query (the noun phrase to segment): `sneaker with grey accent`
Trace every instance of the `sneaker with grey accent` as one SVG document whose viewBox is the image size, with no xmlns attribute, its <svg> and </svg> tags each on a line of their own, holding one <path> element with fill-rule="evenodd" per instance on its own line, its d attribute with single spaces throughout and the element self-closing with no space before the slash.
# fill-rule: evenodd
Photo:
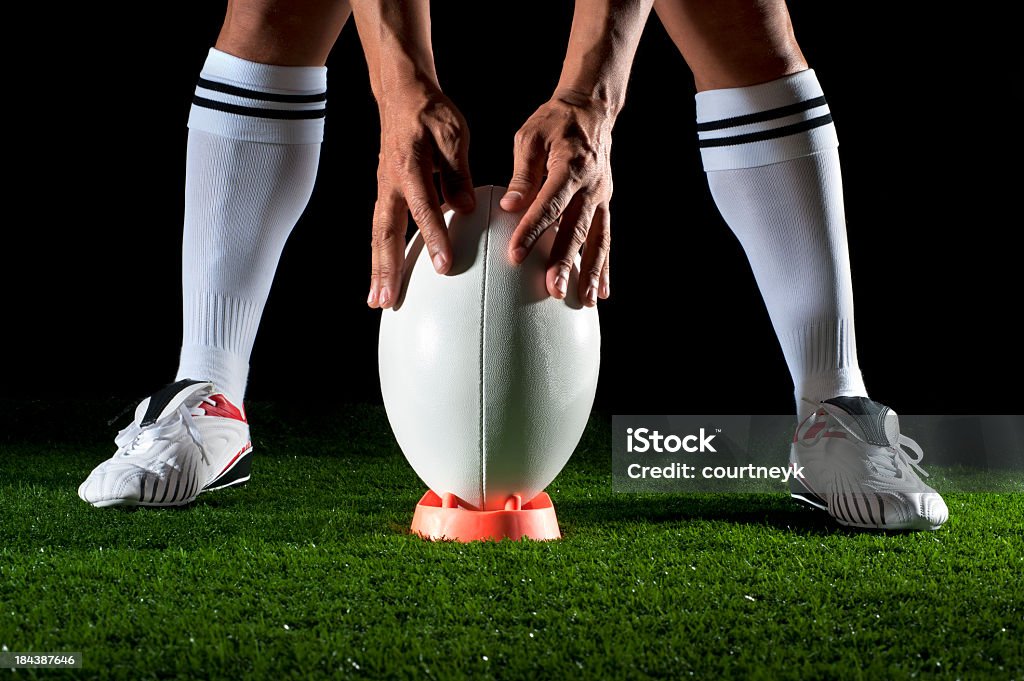
<svg viewBox="0 0 1024 681">
<path fill-rule="evenodd" d="M 119 506 L 181 506 L 194 501 L 202 492 L 245 483 L 250 477 L 252 450 L 248 425 L 243 411 L 218 392 L 212 383 L 185 379 L 167 386 L 139 404 L 133 422 L 115 437 L 117 449 L 113 456 L 96 467 L 78 489 L 80 498 L 96 507 Z"/>
<path fill-rule="evenodd" d="M 891 530 L 937 530 L 948 518 L 948 508 L 940 495 L 919 477 L 929 477 L 920 465 L 923 454 L 921 447 L 912 439 L 900 433 L 898 416 L 891 408 L 864 397 L 835 397 L 815 405 L 815 411 L 797 427 L 791 449 L 790 464 L 803 474 L 790 478 L 791 495 L 800 501 L 827 512 L 841 524 L 859 528 Z"/>
</svg>

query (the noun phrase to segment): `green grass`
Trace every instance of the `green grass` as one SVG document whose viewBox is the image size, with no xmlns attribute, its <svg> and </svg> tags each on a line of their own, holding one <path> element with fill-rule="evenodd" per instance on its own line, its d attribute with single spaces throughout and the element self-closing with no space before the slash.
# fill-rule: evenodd
<svg viewBox="0 0 1024 681">
<path fill-rule="evenodd" d="M 189 509 L 126 511 L 90 508 L 74 491 L 91 467 L 111 453 L 104 421 L 116 409 L 109 404 L 59 419 L 46 405 L 29 405 L 13 415 L 7 443 L 0 443 L 0 645 L 12 651 L 82 651 L 85 667 L 75 671 L 19 671 L 11 678 L 267 678 L 606 679 L 629 678 L 913 678 L 924 677 L 1024 679 L 1024 554 L 1022 498 L 1018 495 L 951 495 L 949 525 L 935 533 L 881 535 L 843 530 L 781 495 L 624 495 L 611 493 L 609 424 L 595 419 L 574 459 L 551 486 L 565 538 L 555 543 L 429 543 L 407 534 L 412 508 L 424 489 L 397 449 L 380 408 L 339 408 L 313 419 L 265 405 L 250 408 L 257 454 L 253 481 L 245 488 L 205 495 Z M 89 421 L 97 427 L 83 431 L 73 426 Z"/>
</svg>

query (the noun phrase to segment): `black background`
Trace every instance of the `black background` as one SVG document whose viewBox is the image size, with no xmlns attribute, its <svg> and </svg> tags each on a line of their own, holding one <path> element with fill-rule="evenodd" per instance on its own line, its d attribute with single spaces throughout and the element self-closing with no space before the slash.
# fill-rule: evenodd
<svg viewBox="0 0 1024 681">
<path fill-rule="evenodd" d="M 906 413 L 1001 413 L 1019 409 L 1019 337 L 1011 330 L 1020 317 L 1019 177 L 1020 65 L 1008 36 L 1012 22 L 979 6 L 972 14 L 939 13 L 918 2 L 871 12 L 862 4 L 801 1 L 790 3 L 799 42 L 822 83 L 839 131 L 854 278 L 861 363 L 872 395 Z M 8 130 L 10 147 L 21 145 L 8 204 L 23 207 L 7 225 L 4 397 L 143 396 L 173 377 L 180 340 L 180 240 L 187 110 L 196 76 L 220 26 L 223 4 L 191 0 L 171 6 L 134 8 L 128 18 L 116 7 L 75 7 L 20 64 L 17 79 L 33 103 Z M 604 351 L 598 405 L 614 413 L 787 413 L 792 407 L 790 380 L 744 255 L 711 203 L 695 144 L 692 78 L 653 14 L 636 58 L 629 99 L 616 127 L 613 155 L 615 177 L 613 298 L 601 306 Z M 380 401 L 375 362 L 378 313 L 365 308 L 378 127 L 358 38 L 350 21 L 329 61 L 329 125 L 317 189 L 284 254 L 252 359 L 249 398 Z M 510 173 L 512 135 L 556 83 L 571 20 L 572 3 L 434 3 L 434 44 L 442 86 L 461 108 L 472 128 L 471 160 L 476 184 L 506 184 Z"/>
</svg>

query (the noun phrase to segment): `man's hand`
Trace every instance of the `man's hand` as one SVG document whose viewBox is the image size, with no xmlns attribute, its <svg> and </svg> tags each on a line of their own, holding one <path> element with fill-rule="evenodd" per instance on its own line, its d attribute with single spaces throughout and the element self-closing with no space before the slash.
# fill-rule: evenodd
<svg viewBox="0 0 1024 681">
<path fill-rule="evenodd" d="M 371 281 L 367 304 L 371 307 L 392 307 L 400 295 L 404 262 L 405 236 L 409 211 L 420 230 L 436 271 L 444 275 L 451 267 L 452 253 L 433 180 L 434 173 L 440 171 L 443 197 L 457 211 L 472 211 L 476 202 L 468 165 L 469 132 L 462 114 L 441 91 L 436 73 L 430 38 L 429 0 L 350 0 L 366 58 L 371 86 L 380 111 L 381 141 L 378 169 L 378 193 L 373 217 Z"/>
<path fill-rule="evenodd" d="M 576 0 L 572 28 L 563 69 L 553 97 L 532 115 L 516 135 L 513 179 L 500 204 L 506 211 L 526 210 L 510 241 L 509 254 L 513 261 L 520 264 L 543 232 L 551 227 L 557 230 L 546 279 L 547 291 L 556 298 L 565 298 L 575 255 L 583 248 L 578 297 L 589 307 L 610 295 L 609 259 L 612 180 L 610 165 L 611 135 L 615 120 L 625 101 L 626 87 L 635 51 L 654 0 Z"/>
<path fill-rule="evenodd" d="M 471 212 L 476 205 L 468 161 L 469 132 L 464 118 L 455 106 L 436 86 L 423 82 L 393 89 L 379 100 L 381 123 L 381 142 L 377 177 L 378 191 L 373 218 L 371 280 L 367 304 L 371 307 L 389 308 L 394 304 L 401 291 L 407 221 L 410 212 L 423 237 L 435 270 L 442 275 L 451 268 L 452 253 L 433 178 L 434 172 L 440 172 L 443 197 L 450 206 L 461 212 Z"/>
<path fill-rule="evenodd" d="M 550 295 L 560 299 L 565 297 L 575 257 L 584 246 L 578 295 L 585 305 L 593 306 L 610 295 L 609 254 L 611 236 L 609 203 L 612 192 L 612 178 L 610 164 L 611 132 L 615 117 L 604 106 L 578 93 L 562 91 L 541 106 L 520 129 L 515 138 L 513 177 L 500 205 L 507 211 L 526 210 L 511 238 L 509 253 L 515 263 L 521 263 L 546 229 L 555 228 L 557 232 L 546 276 L 546 286 Z"/>
</svg>

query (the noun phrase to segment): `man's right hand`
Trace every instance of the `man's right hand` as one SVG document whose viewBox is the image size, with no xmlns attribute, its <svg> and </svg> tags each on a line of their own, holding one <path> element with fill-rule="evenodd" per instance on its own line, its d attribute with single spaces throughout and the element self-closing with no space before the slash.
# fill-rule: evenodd
<svg viewBox="0 0 1024 681">
<path fill-rule="evenodd" d="M 452 253 L 433 178 L 434 172 L 440 172 L 443 198 L 455 210 L 468 213 L 475 208 L 475 196 L 468 161 L 469 132 L 465 119 L 452 102 L 433 83 L 417 82 L 392 88 L 379 99 L 381 126 L 381 141 L 377 176 L 378 192 L 373 215 L 371 281 L 367 304 L 371 307 L 389 308 L 394 304 L 401 292 L 407 222 L 410 212 L 421 233 L 435 270 L 444 275 L 451 267 Z"/>
<path fill-rule="evenodd" d="M 408 213 L 412 214 L 437 272 L 443 274 L 451 268 L 452 252 L 432 176 L 440 171 L 443 197 L 453 209 L 467 213 L 475 208 L 475 195 L 468 165 L 469 132 L 463 115 L 441 91 L 436 74 L 430 38 L 429 0 L 350 0 L 367 62 L 370 82 L 380 112 L 381 140 L 377 179 L 379 188 L 373 216 L 371 281 L 367 304 L 373 308 L 393 307 L 401 292 Z"/>
</svg>

